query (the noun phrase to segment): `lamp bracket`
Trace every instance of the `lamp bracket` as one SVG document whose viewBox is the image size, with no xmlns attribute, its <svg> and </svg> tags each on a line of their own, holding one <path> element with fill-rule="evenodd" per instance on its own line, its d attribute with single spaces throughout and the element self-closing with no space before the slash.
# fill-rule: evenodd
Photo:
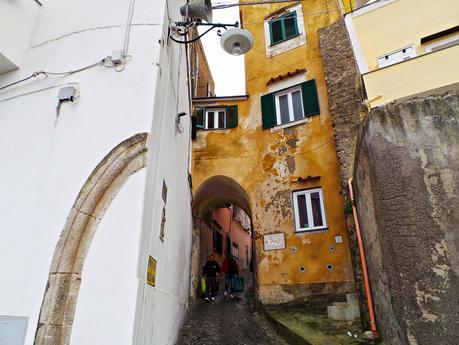
<svg viewBox="0 0 459 345">
<path fill-rule="evenodd" d="M 228 27 L 239 27 L 239 23 L 237 21 L 233 24 L 216 23 L 198 22 L 171 22 L 169 26 L 169 38 L 173 41 L 180 44 L 189 44 L 194 42 L 198 40 L 212 30 L 217 28 L 217 35 L 220 36 L 222 35 L 222 29 L 228 30 Z M 205 26 L 210 28 L 208 29 L 198 36 L 192 39 L 187 40 L 186 38 L 182 39 L 178 39 L 173 37 L 174 34 L 178 35 L 182 37 L 186 37 L 189 33 L 190 29 L 199 26 Z"/>
</svg>

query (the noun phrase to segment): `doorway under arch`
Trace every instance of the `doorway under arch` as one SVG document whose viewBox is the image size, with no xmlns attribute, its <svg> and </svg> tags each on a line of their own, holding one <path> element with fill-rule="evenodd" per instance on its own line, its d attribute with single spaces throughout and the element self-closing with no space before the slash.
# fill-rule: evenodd
<svg viewBox="0 0 459 345">
<path fill-rule="evenodd" d="M 217 262 L 222 263 L 226 255 L 230 253 L 237 258 L 240 267 L 247 275 L 250 269 L 255 288 L 256 286 L 256 265 L 252 264 L 256 261 L 256 257 L 252 223 L 252 210 L 249 197 L 244 188 L 235 180 L 229 177 L 221 175 L 217 175 L 209 178 L 199 185 L 194 194 L 192 209 L 194 218 L 192 255 L 191 260 L 190 295 L 193 299 L 200 295 L 199 283 L 201 276 L 201 268 L 208 255 L 213 254 Z"/>
</svg>

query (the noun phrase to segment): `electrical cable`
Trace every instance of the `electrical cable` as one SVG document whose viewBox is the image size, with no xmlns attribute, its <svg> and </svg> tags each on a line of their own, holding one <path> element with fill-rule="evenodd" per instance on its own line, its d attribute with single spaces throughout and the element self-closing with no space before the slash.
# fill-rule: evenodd
<svg viewBox="0 0 459 345">
<path fill-rule="evenodd" d="M 249 2 L 229 3 L 217 3 L 216 5 L 212 6 L 212 9 L 224 9 L 232 7 L 241 6 L 246 6 L 262 4 L 269 4 L 284 3 L 301 2 L 301 0 L 266 0 L 264 1 L 253 1 Z"/>
<path fill-rule="evenodd" d="M 108 56 L 95 63 L 73 70 L 61 72 L 38 71 L 37 71 L 31 74 L 30 76 L 0 87 L 0 91 L 15 85 L 26 81 L 37 77 L 41 75 L 44 75 L 46 79 L 49 75 L 54 76 L 65 75 L 69 75 L 83 71 L 97 66 L 114 67 L 115 67 L 115 65 L 111 66 L 107 66 L 106 63 L 107 61 L 111 61 L 111 58 Z"/>
<path fill-rule="evenodd" d="M 0 91 L 2 91 L 2 90 L 15 85 L 26 81 L 33 78 L 37 77 L 42 74 L 46 76 L 47 76 L 45 72 L 41 71 L 37 72 L 35 72 L 31 75 L 27 77 L 14 82 L 1 87 L 0 86 Z"/>
<path fill-rule="evenodd" d="M 224 9 L 232 7 L 246 5 L 244 6 L 259 4 L 271 4 L 280 3 L 296 2 L 298 3 L 303 1 L 299 0 L 285 0 L 283 1 L 263 1 L 247 3 L 231 3 L 223 5 L 218 5 L 211 7 L 214 9 Z M 301 15 L 297 15 L 297 17 L 303 17 L 331 13 L 344 10 L 352 9 L 352 7 L 348 7 L 344 6 L 345 7 L 337 7 L 334 9 L 323 11 L 304 13 Z M 263 24 L 267 21 L 261 21 L 257 22 L 250 22 L 252 23 L 243 22 L 244 26 L 249 25 Z M 269 20 L 269 22 L 273 22 L 283 20 L 285 20 L 281 18 Z M 368 5 L 364 4 L 362 6 L 354 8 L 353 11 L 357 10 Z M 380 0 L 376 2 L 385 2 L 391 0 Z"/>
<path fill-rule="evenodd" d="M 135 1 L 137 0 L 131 0 L 129 6 L 128 15 L 126 24 L 125 37 L 123 47 L 123 55 L 127 57 L 129 47 L 130 35 L 133 17 L 134 11 Z"/>
</svg>

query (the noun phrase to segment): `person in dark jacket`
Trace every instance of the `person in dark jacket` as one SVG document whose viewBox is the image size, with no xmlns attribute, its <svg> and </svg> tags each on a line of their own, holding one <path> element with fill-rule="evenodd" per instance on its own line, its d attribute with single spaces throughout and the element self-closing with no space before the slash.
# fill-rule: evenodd
<svg viewBox="0 0 459 345">
<path fill-rule="evenodd" d="M 203 271 L 203 275 L 206 279 L 206 294 L 205 298 L 207 301 L 211 300 L 215 300 L 216 290 L 217 292 L 216 285 L 217 278 L 221 271 L 219 264 L 214 260 L 214 256 L 210 255 L 207 260 L 202 269 Z"/>
<path fill-rule="evenodd" d="M 224 295 L 227 296 L 228 292 L 229 289 L 230 291 L 230 297 L 233 298 L 234 287 L 235 279 L 239 274 L 239 269 L 237 260 L 234 257 L 230 252 L 225 258 L 223 262 L 222 268 L 224 273 L 225 273 L 225 290 Z"/>
</svg>

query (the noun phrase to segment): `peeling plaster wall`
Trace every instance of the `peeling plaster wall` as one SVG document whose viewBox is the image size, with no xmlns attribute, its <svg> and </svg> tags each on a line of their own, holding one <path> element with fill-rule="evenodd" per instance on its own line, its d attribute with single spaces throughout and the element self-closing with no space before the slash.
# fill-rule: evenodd
<svg viewBox="0 0 459 345">
<path fill-rule="evenodd" d="M 357 205 L 366 248 L 372 291 L 375 303 L 377 320 L 382 334 L 391 344 L 433 344 L 452 345 L 457 343 L 459 293 L 458 217 L 459 167 L 459 94 L 454 93 L 395 102 L 373 110 L 365 122 L 358 143 L 354 176 Z"/>
<path fill-rule="evenodd" d="M 253 33 L 255 40 L 254 48 L 245 55 L 246 77 L 246 88 L 250 99 L 237 103 L 229 102 L 224 105 L 238 104 L 239 108 L 239 128 L 229 130 L 199 131 L 193 147 L 193 178 L 195 190 L 211 176 L 222 175 L 235 179 L 245 190 L 250 199 L 258 269 L 259 297 L 262 303 L 280 303 L 301 300 L 312 294 L 353 291 L 353 277 L 346 226 L 343 211 L 344 206 L 339 177 L 339 167 L 333 135 L 332 123 L 328 108 L 327 92 L 319 48 L 318 29 L 327 26 L 338 19 L 339 14 L 330 10 L 326 1 L 302 1 L 303 13 L 320 13 L 315 15 L 298 18 L 304 21 L 307 38 L 306 44 L 270 58 L 265 56 L 265 44 L 263 18 L 285 5 L 258 5 L 241 9 L 244 26 Z M 306 79 L 317 79 L 321 116 L 314 116 L 306 123 L 283 129 L 273 130 L 262 130 L 260 97 L 268 92 L 267 83 L 270 79 L 302 68 L 306 69 Z M 325 232 L 295 234 L 291 195 L 294 190 L 318 187 L 323 187 L 327 220 L 329 227 Z M 283 250 L 263 251 L 263 234 L 285 232 L 287 248 Z M 300 183 L 292 181 L 300 176 L 304 177 L 309 175 L 321 178 Z M 342 235 L 343 243 L 335 244 L 334 235 Z M 334 268 L 331 272 L 325 267 L 331 263 Z M 299 272 L 300 265 L 305 267 L 305 272 Z M 328 250 L 333 243 L 335 251 Z"/>
<path fill-rule="evenodd" d="M 36 328 L 56 244 L 79 192 L 93 170 L 116 145 L 137 133 L 150 133 L 148 143 L 148 159 L 140 223 L 140 236 L 136 259 L 135 278 L 123 274 L 106 283 L 104 292 L 110 295 L 110 286 L 118 280 L 131 279 L 137 290 L 135 304 L 116 313 L 126 313 L 126 331 L 132 344 L 174 344 L 188 296 L 191 226 L 190 192 L 188 183 L 189 151 L 189 118 L 182 117 L 183 134 L 177 133 L 174 115 L 179 111 L 189 112 L 186 82 L 185 48 L 176 44 L 160 45 L 160 40 L 166 36 L 169 19 L 166 14 L 166 1 L 136 0 L 129 40 L 129 60 L 122 72 L 100 66 L 69 75 L 39 77 L 0 91 L 0 227 L 2 235 L 0 246 L 0 273 L 2 280 L 0 287 L 0 314 L 29 317 L 25 345 L 33 345 Z M 94 63 L 111 54 L 113 50 L 123 49 L 130 0 L 100 1 L 81 0 L 77 1 L 43 1 L 28 49 L 20 69 L 0 75 L 0 87 L 42 70 L 57 72 L 73 70 Z M 76 101 L 62 104 L 59 117 L 55 116 L 59 87 L 73 85 L 80 92 Z M 167 216 L 164 243 L 159 239 L 162 205 L 161 190 L 164 179 L 168 187 Z M 146 265 L 149 254 L 157 260 L 156 288 L 146 284 Z M 118 254 L 105 247 L 95 246 L 101 250 L 90 255 L 116 258 Z M 170 15 L 179 18 L 179 5 L 184 2 L 168 0 Z M 114 236 L 125 231 L 120 222 L 109 229 Z M 97 329 L 78 330 L 89 338 Z M 123 194 L 118 202 L 129 204 L 129 196 Z M 60 345 L 48 336 L 46 344 Z"/>
</svg>

